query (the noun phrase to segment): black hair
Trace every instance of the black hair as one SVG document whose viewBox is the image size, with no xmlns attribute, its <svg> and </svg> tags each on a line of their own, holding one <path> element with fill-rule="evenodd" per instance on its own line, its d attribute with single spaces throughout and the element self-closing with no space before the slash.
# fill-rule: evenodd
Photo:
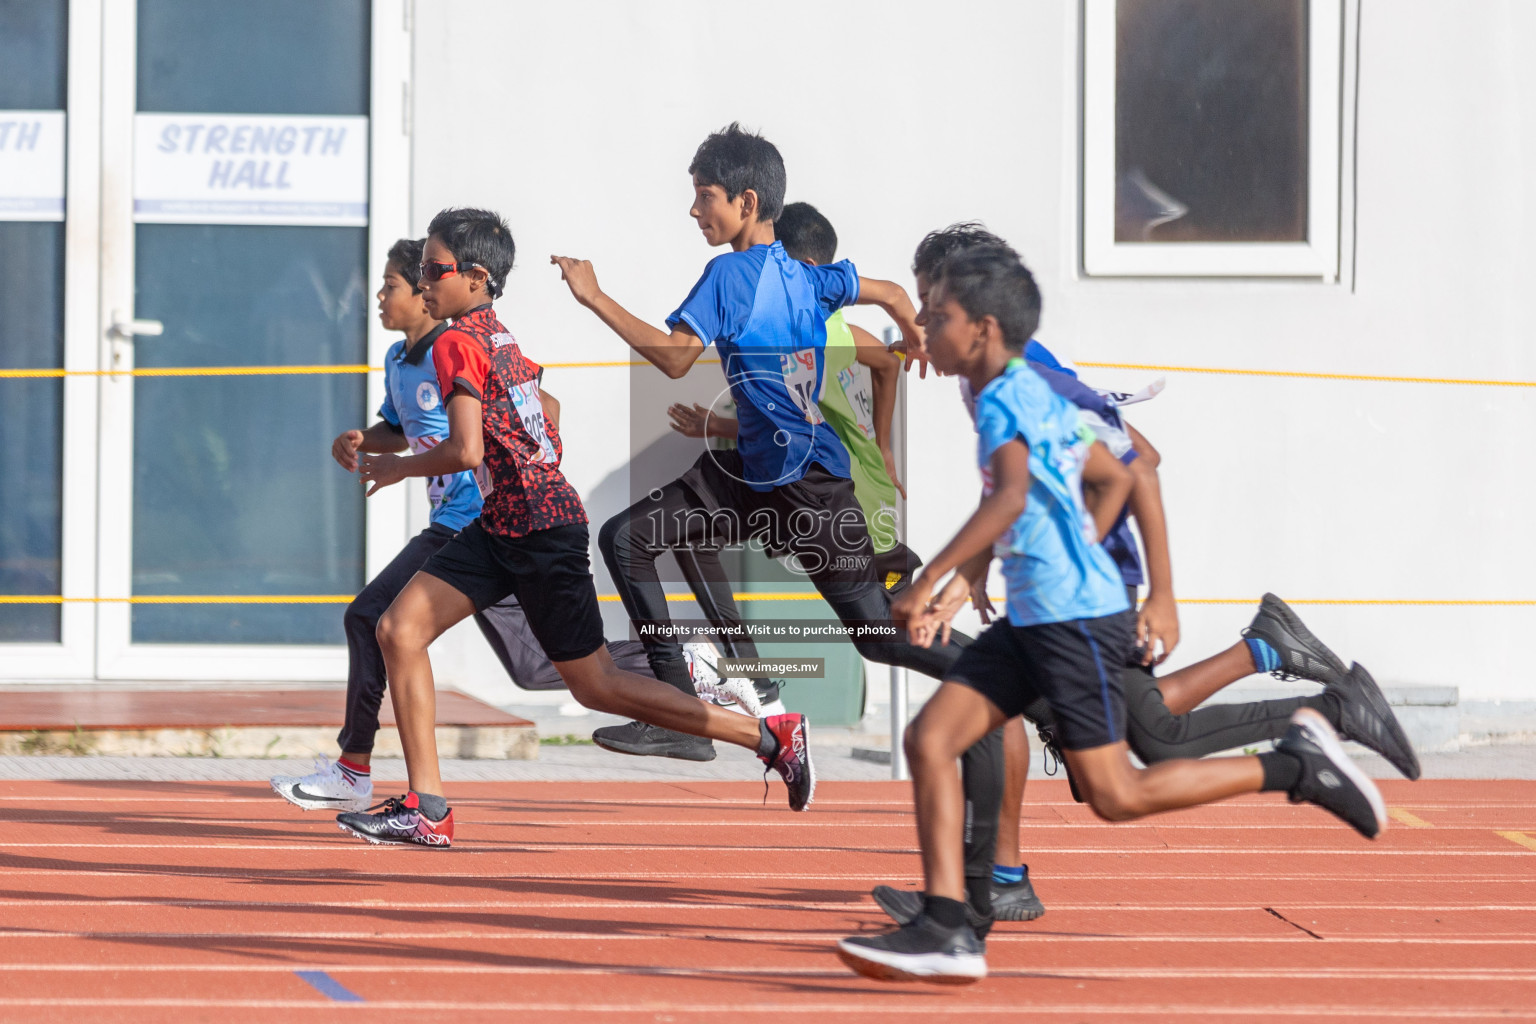
<svg viewBox="0 0 1536 1024">
<path fill-rule="evenodd" d="M 486 268 L 488 295 L 494 300 L 502 295 L 506 278 L 513 266 L 515 258 L 515 244 L 508 225 L 500 216 L 490 211 L 471 208 L 447 208 L 438 213 L 429 224 L 428 236 L 437 236 L 458 262 L 471 262 Z"/>
<path fill-rule="evenodd" d="M 1042 304 L 1039 290 L 1033 276 L 1014 251 L 1005 245 L 976 245 L 953 253 L 940 266 L 938 279 L 930 285 L 941 289 L 944 299 L 953 299 L 974 322 L 990 315 L 996 318 L 1002 330 L 1005 344 L 1011 350 L 1022 351 L 1038 327 Z"/>
<path fill-rule="evenodd" d="M 930 283 L 934 281 L 942 264 L 955 253 L 974 246 L 988 246 L 1014 252 L 1001 238 L 987 230 L 978 222 L 972 221 L 953 224 L 944 229 L 933 231 L 924 237 L 915 250 L 912 268 L 914 275 L 921 275 L 929 279 Z"/>
<path fill-rule="evenodd" d="M 401 239 L 396 241 L 387 252 L 387 265 L 391 264 L 398 268 L 399 275 L 410 285 L 414 294 L 420 294 L 420 267 L 425 243 L 425 239 Z"/>
<path fill-rule="evenodd" d="M 787 253 L 792 259 L 811 262 L 824 267 L 834 262 L 837 245 L 837 235 L 830 221 L 810 204 L 802 202 L 786 204 L 775 221 L 775 233 Z"/>
<path fill-rule="evenodd" d="M 703 186 L 716 185 L 724 189 L 728 199 L 733 201 L 747 189 L 754 191 L 757 197 L 757 221 L 774 222 L 781 213 L 787 186 L 786 173 L 781 155 L 775 146 L 760 135 L 746 131 L 738 122 L 732 122 L 729 126 L 708 136 L 696 151 L 688 170 Z"/>
</svg>

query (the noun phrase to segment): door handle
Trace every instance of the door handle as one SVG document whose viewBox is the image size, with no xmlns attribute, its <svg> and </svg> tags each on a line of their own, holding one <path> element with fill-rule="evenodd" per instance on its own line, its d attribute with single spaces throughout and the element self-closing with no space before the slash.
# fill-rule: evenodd
<svg viewBox="0 0 1536 1024">
<path fill-rule="evenodd" d="M 121 311 L 114 311 L 113 318 L 109 333 L 123 340 L 128 340 L 135 336 L 161 336 L 165 330 L 162 321 L 143 319 L 127 319 Z"/>
</svg>

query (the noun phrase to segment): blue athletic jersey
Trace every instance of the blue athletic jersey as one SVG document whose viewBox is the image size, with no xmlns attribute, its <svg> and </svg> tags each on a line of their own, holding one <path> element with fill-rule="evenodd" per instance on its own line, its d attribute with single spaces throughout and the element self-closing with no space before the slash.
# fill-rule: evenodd
<svg viewBox="0 0 1536 1024">
<path fill-rule="evenodd" d="M 1098 440 L 1104 442 L 1109 451 L 1125 465 L 1130 465 L 1138 456 L 1115 404 L 1064 370 L 1029 359 L 1029 365 L 1042 377 L 1055 393 L 1073 403 Z M 1135 539 L 1129 525 L 1130 509 L 1128 501 L 1101 544 L 1116 565 L 1125 584 L 1129 586 L 1140 586 L 1145 580 Z"/>
<path fill-rule="evenodd" d="M 1077 375 L 1074 370 L 1060 363 L 1049 349 L 1036 340 L 1032 339 L 1027 342 L 1024 354 L 1025 359 L 1030 362 L 1042 364 L 1048 368 L 1076 379 Z"/>
<path fill-rule="evenodd" d="M 814 461 L 836 477 L 850 477 L 849 457 L 845 447 L 825 421 L 817 403 L 823 387 L 827 333 L 824 321 L 833 313 L 858 299 L 857 269 L 846 260 L 821 268 L 790 259 L 779 241 L 714 257 L 682 305 L 666 319 L 670 328 L 685 322 L 705 344 L 716 346 L 736 406 L 739 425 L 737 444 L 744 466 L 746 483 L 759 492 L 799 480 Z"/>
<path fill-rule="evenodd" d="M 419 453 L 435 446 L 449 436 L 449 425 L 431 352 L 434 341 L 447 327 L 446 323 L 435 329 L 408 351 L 404 339 L 393 344 L 384 359 L 385 397 L 378 414 L 388 423 L 402 431 L 412 452 Z M 431 522 L 458 531 L 481 514 L 482 496 L 471 470 L 450 475 L 427 478 L 428 495 L 432 505 Z"/>
<path fill-rule="evenodd" d="M 993 488 L 989 464 L 996 450 L 1018 438 L 1028 446 L 1031 482 L 1025 510 L 994 548 L 1003 561 L 1009 623 L 1018 626 L 1094 618 L 1128 609 L 1125 587 L 1113 562 L 1095 539 L 1095 527 L 1081 497 L 1081 473 L 1092 440 L 1075 407 L 1052 391 L 1039 374 L 1017 359 L 977 395 L 978 458 L 986 494 Z"/>
</svg>

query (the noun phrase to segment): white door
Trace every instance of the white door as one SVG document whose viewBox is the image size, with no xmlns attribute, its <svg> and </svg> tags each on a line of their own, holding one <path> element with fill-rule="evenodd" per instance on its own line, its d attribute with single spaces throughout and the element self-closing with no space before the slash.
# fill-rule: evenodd
<svg viewBox="0 0 1536 1024">
<path fill-rule="evenodd" d="M 0 248 L 7 268 L 0 275 L 0 481 L 0 678 L 18 680 L 89 678 L 93 672 L 95 649 L 96 357 L 97 237 L 100 28 L 99 1 L 0 3 Z"/>
<path fill-rule="evenodd" d="M 95 676 L 114 679 L 337 680 L 346 672 L 341 610 L 368 575 L 403 540 L 403 505 L 398 495 L 365 509 L 360 487 L 328 458 L 330 437 L 368 422 L 379 401 L 379 375 L 360 368 L 379 365 L 388 341 L 377 326 L 372 298 L 388 244 L 407 230 L 405 103 L 410 33 L 403 0 L 255 0 L 227 5 L 194 0 L 109 0 L 101 5 L 100 277 L 97 319 L 100 418 Z"/>
</svg>

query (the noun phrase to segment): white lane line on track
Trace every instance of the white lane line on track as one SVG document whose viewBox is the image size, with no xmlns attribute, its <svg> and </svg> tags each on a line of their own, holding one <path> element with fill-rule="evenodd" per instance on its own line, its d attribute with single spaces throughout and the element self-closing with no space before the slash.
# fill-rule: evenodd
<svg viewBox="0 0 1536 1024">
<path fill-rule="evenodd" d="M 622 820 L 546 819 L 510 820 L 458 818 L 456 827 L 497 828 L 635 828 L 666 827 L 742 829 L 751 827 L 785 828 L 783 820 Z M 1114 823 L 1114 833 L 1178 832 L 1183 831 L 1300 831 L 1339 832 L 1339 823 L 1278 822 L 1262 824 L 1199 823 L 1175 821 Z M 243 827 L 324 823 L 323 817 L 307 818 L 276 817 L 270 818 L 199 818 L 159 815 L 131 817 L 135 825 L 174 824 L 191 828 L 200 826 Z M 792 827 L 797 831 L 809 829 L 889 829 L 914 830 L 913 820 L 894 822 L 831 821 L 795 821 Z M 1536 826 L 1504 823 L 1433 826 L 1438 835 L 1431 841 L 1441 843 L 1444 836 L 1462 832 L 1484 833 L 1502 828 L 1536 830 Z M 1104 830 L 1108 825 L 1099 821 L 1024 822 L 1020 822 L 1022 832 L 1057 830 Z M 49 825 L 64 828 L 89 828 L 94 822 L 76 819 L 64 823 L 47 816 L 34 818 L 7 817 L 7 824 Z M 104 811 L 101 817 L 108 821 L 118 821 L 118 816 Z"/>
<path fill-rule="evenodd" d="M 1521 849 L 1448 848 L 1439 843 L 1435 849 L 1323 849 L 1284 847 L 1169 846 L 1127 846 L 1056 848 L 1032 852 L 1032 858 L 1054 855 L 1084 855 L 1219 854 L 1225 856 L 1284 856 L 1290 858 L 1304 856 L 1509 857 L 1529 859 L 1529 852 Z M 807 846 L 799 845 L 776 847 L 697 844 L 567 844 L 526 841 L 513 843 L 476 842 L 471 846 L 455 846 L 449 851 L 457 855 L 505 853 L 632 852 L 698 851 L 740 854 L 796 852 L 917 855 L 920 851 L 914 847 Z M 109 842 L 31 843 L 7 841 L 0 858 L 18 851 L 60 849 L 154 849 L 168 852 L 182 850 L 259 850 L 291 852 L 307 852 L 359 849 L 358 844 L 342 840 L 323 844 L 282 843 L 219 844 L 213 843 L 113 843 Z M 402 845 L 379 844 L 371 850 L 404 849 Z"/>
<path fill-rule="evenodd" d="M 808 1014 L 935 1014 L 935 1007 L 925 1001 L 920 1005 L 903 1004 L 885 998 L 875 1002 L 811 1003 L 738 1003 L 656 1002 L 638 999 L 616 1004 L 596 1004 L 532 1002 L 474 1002 L 433 999 L 416 1002 L 371 1000 L 359 1007 L 369 1015 L 385 1010 L 405 1010 L 437 1016 L 445 1012 L 616 1014 L 631 1017 L 639 1011 L 737 1019 L 744 1015 L 785 1017 Z M 1150 1003 L 1101 1005 L 1077 1003 L 1047 1005 L 1031 1002 L 1026 1006 L 1030 1015 L 1101 1016 L 1120 1018 L 1139 1016 L 1165 1020 L 1180 1016 L 1217 1016 L 1229 1019 L 1283 1017 L 1310 1019 L 1329 1017 L 1440 1020 L 1536 1019 L 1536 1010 L 1490 1007 L 1441 1008 L 1399 1004 L 1381 1009 L 1341 1004 L 1313 1004 L 1278 1007 L 1267 1004 L 1221 1005 Z M 244 1009 L 335 1009 L 337 1004 L 312 1000 L 37 998 L 0 998 L 0 1006 L 66 1008 L 70 1007 Z M 998 1004 L 964 1003 L 963 1013 L 1018 1016 L 1026 1009 L 1016 1001 Z M 1038 978 L 1037 974 L 999 972 L 990 977 Z M 909 988 L 889 991 L 915 993 L 931 990 Z M 851 972 L 841 971 L 842 976 L 855 981 Z"/>
<path fill-rule="evenodd" d="M 520 807 L 601 806 L 709 807 L 758 808 L 758 801 L 737 799 L 635 798 L 615 798 L 527 799 L 509 796 L 496 799 L 477 797 L 454 800 L 454 806 L 503 807 L 514 810 Z M 279 798 L 272 795 L 243 797 L 202 797 L 161 794 L 146 796 L 56 796 L 20 794 L 12 795 L 0 794 L 0 802 L 19 801 L 30 805 L 48 803 L 74 803 L 234 804 L 238 803 L 279 805 Z M 1522 801 L 1431 803 L 1413 801 L 1410 806 L 1417 810 L 1530 809 L 1530 803 Z M 877 808 L 890 807 L 912 809 L 912 800 L 838 800 L 817 798 L 816 807 Z M 1264 802 L 1230 802 L 1221 804 L 1224 811 L 1287 810 L 1291 805 Z M 1074 801 L 1026 801 L 1022 802 L 1025 808 L 1084 808 Z M 568 783 L 508 782 L 504 785 L 564 785 Z M 201 785 L 214 783 L 175 783 L 179 785 Z"/>
<path fill-rule="evenodd" d="M 243 881 L 254 876 L 270 881 L 275 870 L 293 876 L 295 882 L 311 889 L 316 875 L 313 867 L 281 869 L 186 867 L 160 865 L 151 870 L 28 868 L 0 868 L 0 877 L 39 875 L 53 876 L 207 878 Z M 1342 874 L 1294 872 L 1286 874 L 1222 872 L 1221 881 L 1266 881 L 1377 884 L 1401 884 L 1405 882 L 1430 882 L 1440 885 L 1464 883 L 1526 883 L 1525 874 L 1489 874 L 1430 872 L 1387 873 L 1374 869 L 1369 876 Z M 731 872 L 711 871 L 707 877 L 712 881 L 765 881 L 892 882 L 892 873 L 852 873 Z M 428 881 L 473 879 L 487 883 L 526 880 L 563 880 L 595 885 L 594 876 L 569 872 L 516 872 L 498 873 L 433 871 Z M 1142 872 L 1077 872 L 1050 872 L 1052 880 L 1187 881 L 1211 882 L 1210 874 Z M 347 873 L 330 881 L 335 885 L 353 885 L 372 882 L 424 881 L 420 872 L 360 871 L 348 868 L 325 868 Z M 600 880 L 675 880 L 696 884 L 700 876 L 697 870 L 668 871 L 604 871 Z"/>
<path fill-rule="evenodd" d="M 205 899 L 147 898 L 0 900 L 0 906 L 31 907 L 153 907 L 159 909 L 357 909 L 387 912 L 415 912 L 425 910 L 483 910 L 489 912 L 555 909 L 694 909 L 709 910 L 764 909 L 868 912 L 876 916 L 879 907 L 867 902 L 789 902 L 767 895 L 757 900 L 736 902 L 718 901 L 639 901 L 617 898 L 607 900 L 467 901 L 411 901 L 405 904 L 391 904 L 381 900 L 250 901 Z M 1324 903 L 1274 900 L 1290 912 L 1352 910 L 1447 913 L 1521 911 L 1536 912 L 1536 904 L 1432 904 Z M 1130 912 L 1240 912 L 1265 910 L 1263 903 L 1209 904 L 1182 902 L 1132 904 L 1121 901 L 1096 903 L 1051 901 L 1049 910 L 1060 912 L 1125 911 Z"/>
<path fill-rule="evenodd" d="M 669 931 L 653 929 L 643 934 L 604 932 L 553 932 L 547 929 L 408 931 L 309 931 L 303 930 L 219 932 L 87 931 L 12 930 L 0 933 L 0 942 L 38 939 L 88 941 L 144 940 L 202 942 L 248 942 L 252 940 L 360 940 L 371 941 L 473 940 L 486 942 L 539 941 L 541 950 L 559 941 L 584 942 L 728 941 L 764 945 L 792 942 L 829 942 L 846 934 L 846 928 L 792 932 L 735 931 L 727 929 Z M 1318 939 L 1301 933 L 1264 936 L 1245 934 L 1195 935 L 1179 934 L 1093 935 L 1006 933 L 992 933 L 987 943 L 1068 943 L 1311 944 Z M 1327 936 L 1329 944 L 1390 945 L 1536 946 L 1536 932 L 1493 936 L 1419 936 L 1351 934 Z"/>
<path fill-rule="evenodd" d="M 1057 975 L 1115 980 L 1131 978 L 1199 980 L 1241 979 L 1380 980 L 1517 982 L 1536 981 L 1536 971 L 1518 968 L 1412 969 L 1384 968 L 1176 968 L 1034 963 L 1028 970 L 1005 968 L 991 970 L 989 977 L 1042 978 Z M 435 974 L 507 976 L 548 975 L 662 976 L 666 977 L 771 976 L 841 977 L 849 973 L 843 968 L 741 966 L 733 967 L 686 967 L 578 965 L 469 965 L 433 963 L 429 969 Z M 16 973 L 73 973 L 109 971 L 116 973 L 289 973 L 295 970 L 322 970 L 329 974 L 399 974 L 400 964 L 374 964 L 288 962 L 251 964 L 113 963 L 45 964 L 41 965 L 0 963 L 0 971 Z"/>
</svg>

